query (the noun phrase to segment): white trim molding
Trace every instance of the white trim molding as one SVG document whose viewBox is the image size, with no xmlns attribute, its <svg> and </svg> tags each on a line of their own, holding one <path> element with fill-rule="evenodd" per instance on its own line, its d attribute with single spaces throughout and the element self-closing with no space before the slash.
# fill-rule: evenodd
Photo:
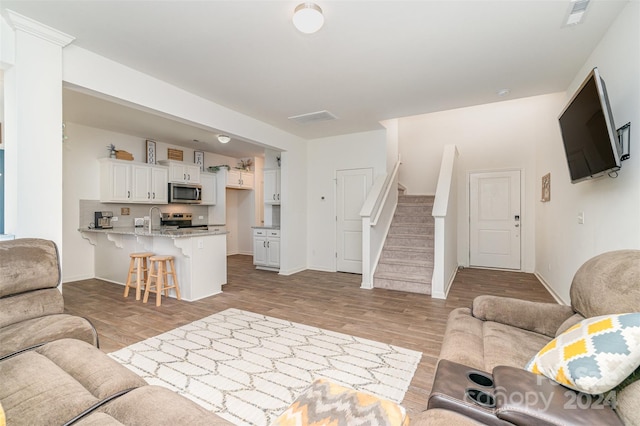
<svg viewBox="0 0 640 426">
<path fill-rule="evenodd" d="M 5 10 L 5 14 L 7 21 L 14 30 L 19 30 L 55 44 L 61 47 L 65 47 L 75 40 L 75 37 L 74 37 L 38 22 L 32 19 L 19 14 L 11 10 Z"/>
</svg>

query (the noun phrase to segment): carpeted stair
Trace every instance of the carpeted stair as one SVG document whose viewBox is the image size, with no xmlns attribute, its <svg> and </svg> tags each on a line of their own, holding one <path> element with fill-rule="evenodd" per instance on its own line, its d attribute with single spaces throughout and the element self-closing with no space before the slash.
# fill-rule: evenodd
<svg viewBox="0 0 640 426">
<path fill-rule="evenodd" d="M 378 264 L 374 276 L 374 287 L 424 294 L 431 294 L 431 285 L 434 254 L 433 250 L 434 226 L 434 221 L 432 214 L 434 196 L 420 196 L 400 195 L 396 211 Z"/>
</svg>

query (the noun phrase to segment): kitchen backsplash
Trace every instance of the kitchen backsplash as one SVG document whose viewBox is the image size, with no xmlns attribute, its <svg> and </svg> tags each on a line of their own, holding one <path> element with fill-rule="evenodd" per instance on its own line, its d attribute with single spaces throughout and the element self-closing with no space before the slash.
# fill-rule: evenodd
<svg viewBox="0 0 640 426">
<path fill-rule="evenodd" d="M 130 204 L 102 203 L 96 200 L 79 200 L 79 228 L 86 228 L 93 224 L 95 218 L 94 213 L 98 211 L 112 211 L 114 217 L 118 217 L 118 220 L 111 223 L 115 227 L 134 227 L 134 218 L 143 218 L 149 215 L 149 210 L 154 205 Z M 166 204 L 162 205 L 158 205 L 162 213 L 189 213 L 193 214 L 192 225 L 204 225 L 208 224 L 208 206 L 200 206 L 184 204 Z M 129 209 L 129 215 L 122 215 L 121 208 Z M 279 222 L 279 210 L 278 208 L 278 224 Z"/>
</svg>

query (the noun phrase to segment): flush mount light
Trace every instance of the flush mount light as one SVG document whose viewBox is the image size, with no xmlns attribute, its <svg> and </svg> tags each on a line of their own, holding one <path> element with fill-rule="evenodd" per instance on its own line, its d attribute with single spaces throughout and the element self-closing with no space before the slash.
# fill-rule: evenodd
<svg viewBox="0 0 640 426">
<path fill-rule="evenodd" d="M 225 135 L 218 135 L 217 138 L 219 142 L 224 144 L 228 143 L 231 139 L 229 136 Z"/>
<path fill-rule="evenodd" d="M 308 34 L 317 32 L 324 25 L 324 19 L 322 9 L 314 3 L 306 2 L 297 6 L 294 11 L 293 19 L 293 23 L 296 28 L 303 33 Z"/>
</svg>

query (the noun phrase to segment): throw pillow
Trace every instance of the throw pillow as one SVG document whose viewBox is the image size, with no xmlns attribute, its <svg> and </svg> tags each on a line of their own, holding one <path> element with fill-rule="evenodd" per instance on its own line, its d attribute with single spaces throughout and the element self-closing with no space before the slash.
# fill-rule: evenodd
<svg viewBox="0 0 640 426">
<path fill-rule="evenodd" d="M 534 373 L 543 375 L 571 389 L 591 394 L 597 394 L 609 391 L 622 382 L 640 366 L 640 313 L 622 314 L 600 316 L 586 319 L 571 327 L 546 345 L 530 360 L 525 369 Z"/>
</svg>

